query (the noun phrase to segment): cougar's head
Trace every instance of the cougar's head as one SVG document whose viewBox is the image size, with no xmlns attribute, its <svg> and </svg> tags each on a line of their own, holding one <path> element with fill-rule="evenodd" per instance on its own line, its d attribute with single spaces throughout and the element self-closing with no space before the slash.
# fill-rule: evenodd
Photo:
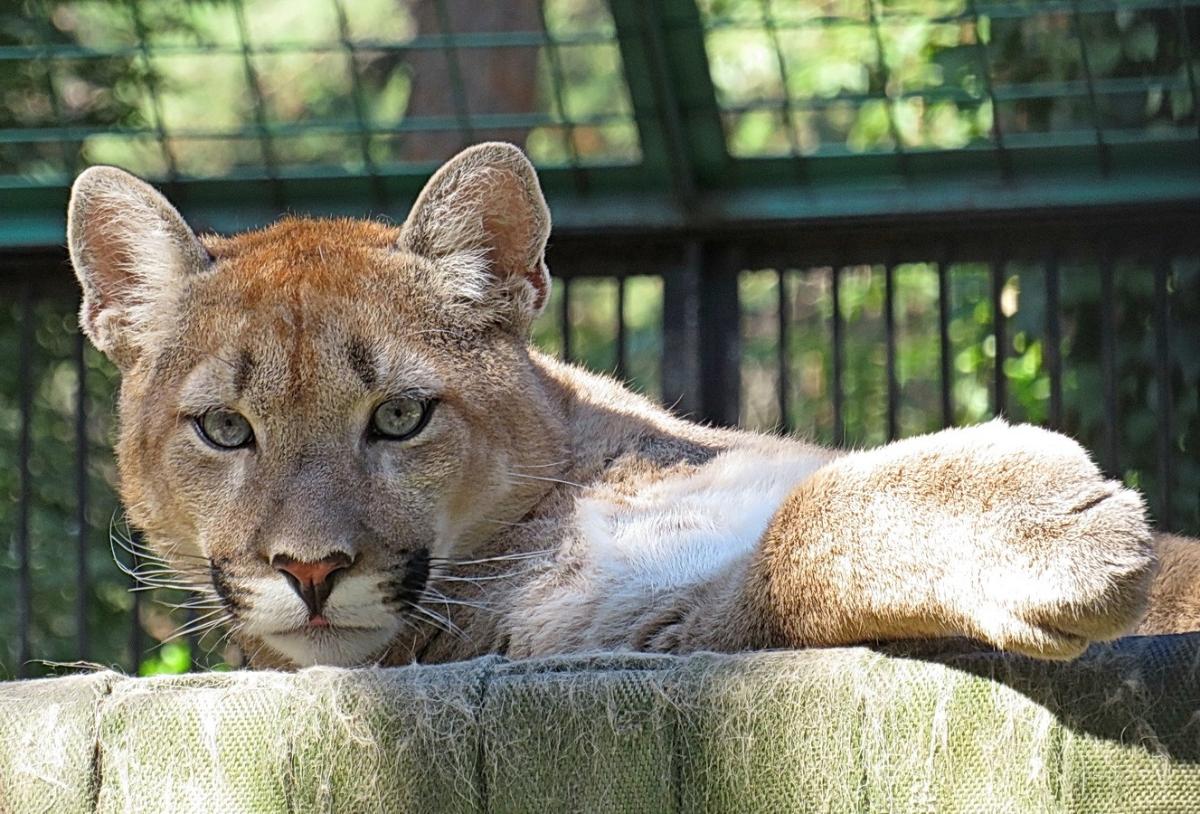
<svg viewBox="0 0 1200 814">
<path fill-rule="evenodd" d="M 74 185 L 68 227 L 71 258 L 83 289 L 81 323 L 89 338 L 122 369 L 118 464 L 126 512 L 156 553 L 228 616 L 240 640 L 295 665 L 365 663 L 431 632 L 424 613 L 431 562 L 484 556 L 496 530 L 523 517 L 544 493 L 547 482 L 519 475 L 564 459 L 562 418 L 525 349 L 531 323 L 546 303 L 550 283 L 543 257 L 550 219 L 532 167 L 516 147 L 486 143 L 463 152 L 433 176 L 401 229 L 367 221 L 286 219 L 264 229 L 227 238 L 196 235 L 158 191 L 121 170 L 101 166 L 82 173 Z"/>
</svg>

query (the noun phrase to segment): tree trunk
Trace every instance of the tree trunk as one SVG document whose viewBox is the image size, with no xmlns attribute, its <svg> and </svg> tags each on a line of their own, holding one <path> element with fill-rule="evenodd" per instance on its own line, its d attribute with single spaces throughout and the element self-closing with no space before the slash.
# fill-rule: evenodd
<svg viewBox="0 0 1200 814">
<path fill-rule="evenodd" d="M 410 51 L 407 62 L 413 76 L 407 117 L 448 117 L 455 120 L 454 130 L 408 133 L 401 149 L 401 158 L 408 161 L 442 161 L 470 143 L 486 140 L 506 140 L 523 147 L 530 128 L 489 128 L 463 122 L 465 117 L 483 114 L 529 114 L 538 108 L 538 47 L 473 48 L 447 48 Z M 538 0 L 508 0 L 494 3 L 475 0 L 413 0 L 413 13 L 419 35 L 450 35 L 488 31 L 501 32 L 542 30 Z"/>
</svg>

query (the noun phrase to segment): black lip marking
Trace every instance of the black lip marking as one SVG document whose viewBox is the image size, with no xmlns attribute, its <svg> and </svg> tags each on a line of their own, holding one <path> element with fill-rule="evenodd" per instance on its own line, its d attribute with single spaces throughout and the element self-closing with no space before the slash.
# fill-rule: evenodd
<svg viewBox="0 0 1200 814">
<path fill-rule="evenodd" d="M 389 599 L 394 603 L 403 606 L 410 603 L 415 604 L 425 589 L 430 573 L 430 555 L 428 549 L 422 548 L 411 552 L 400 573 L 387 583 L 390 593 Z"/>
<path fill-rule="evenodd" d="M 212 560 L 209 567 L 210 579 L 217 594 L 231 611 L 236 611 L 242 608 L 241 602 L 236 598 L 235 591 L 225 574 L 221 569 L 216 560 Z"/>
</svg>

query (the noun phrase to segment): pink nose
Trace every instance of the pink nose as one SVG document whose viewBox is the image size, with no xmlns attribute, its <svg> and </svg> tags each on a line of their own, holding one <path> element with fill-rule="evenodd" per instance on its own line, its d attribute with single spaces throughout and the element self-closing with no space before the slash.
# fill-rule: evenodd
<svg viewBox="0 0 1200 814">
<path fill-rule="evenodd" d="M 302 561 L 283 554 L 277 554 L 271 558 L 271 565 L 283 574 L 293 589 L 304 602 L 312 617 L 321 614 L 324 604 L 332 591 L 336 577 L 351 566 L 353 561 L 350 556 L 342 552 L 336 552 L 317 561 Z"/>
</svg>

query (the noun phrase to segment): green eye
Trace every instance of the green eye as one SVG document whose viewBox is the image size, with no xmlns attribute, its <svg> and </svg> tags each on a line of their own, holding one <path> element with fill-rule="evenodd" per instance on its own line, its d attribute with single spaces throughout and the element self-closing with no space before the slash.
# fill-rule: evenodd
<svg viewBox="0 0 1200 814">
<path fill-rule="evenodd" d="M 235 411 L 224 409 L 214 409 L 207 412 L 195 420 L 195 425 L 202 438 L 214 446 L 223 449 L 238 449 L 248 446 L 253 440 L 253 431 L 247 419 Z"/>
<path fill-rule="evenodd" d="M 384 402 L 377 407 L 372 416 L 371 429 L 373 435 L 392 440 L 404 440 L 414 436 L 423 429 L 431 412 L 431 402 L 412 398 L 395 398 Z"/>
</svg>

